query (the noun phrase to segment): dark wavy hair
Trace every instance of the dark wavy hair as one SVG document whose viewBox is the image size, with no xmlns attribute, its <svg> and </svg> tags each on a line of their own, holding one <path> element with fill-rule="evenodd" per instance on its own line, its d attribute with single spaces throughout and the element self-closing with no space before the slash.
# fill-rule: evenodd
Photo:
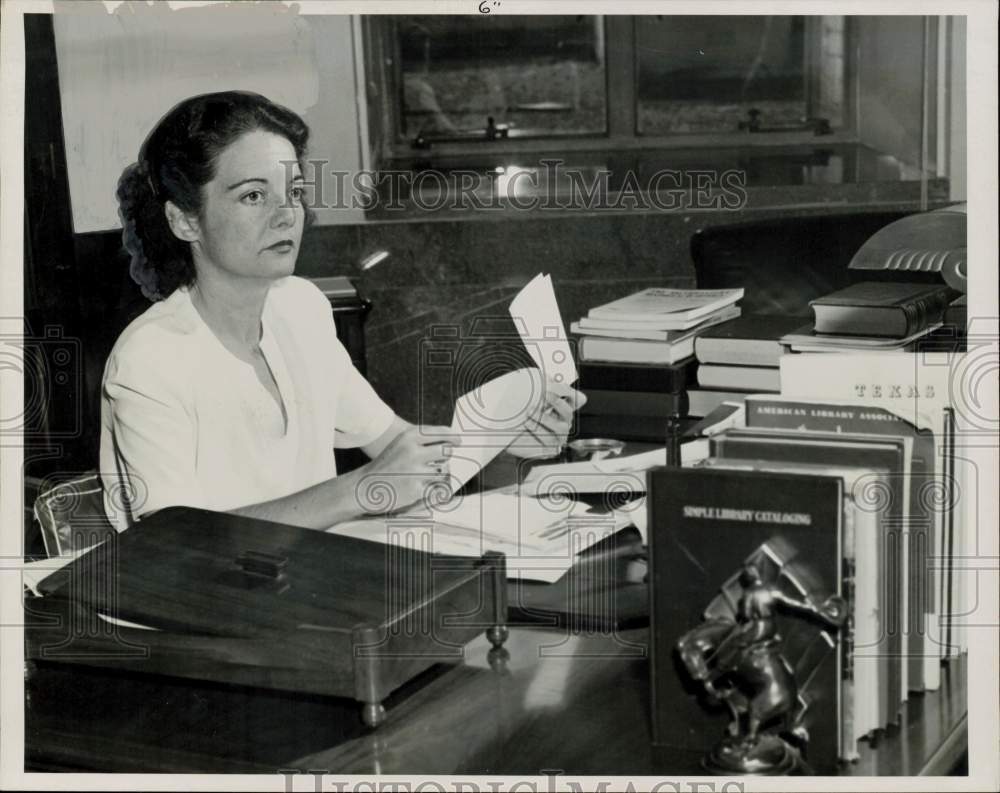
<svg viewBox="0 0 1000 793">
<path fill-rule="evenodd" d="M 187 213 L 199 213 L 202 207 L 201 188 L 214 177 L 218 158 L 224 149 L 244 134 L 255 131 L 269 132 L 286 138 L 292 145 L 303 169 L 309 134 L 308 126 L 296 113 L 253 92 L 229 91 L 191 97 L 174 106 L 157 124 L 141 146 L 137 162 L 126 167 L 119 180 L 117 190 L 124 245 L 131 255 L 130 275 L 148 299 L 159 300 L 168 297 L 177 287 L 193 285 L 196 274 L 189 244 L 174 236 L 167 221 L 164 207 L 167 199 Z M 312 212 L 306 208 L 306 225 L 312 220 Z"/>
</svg>

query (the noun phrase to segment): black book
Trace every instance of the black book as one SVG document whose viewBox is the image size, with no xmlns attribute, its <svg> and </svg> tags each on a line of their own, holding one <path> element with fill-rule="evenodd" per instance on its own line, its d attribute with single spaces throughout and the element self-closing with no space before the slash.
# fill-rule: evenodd
<svg viewBox="0 0 1000 793">
<path fill-rule="evenodd" d="M 576 436 L 582 438 L 610 438 L 625 441 L 664 443 L 667 431 L 667 419 L 663 417 L 633 414 L 608 415 L 579 413 L 576 419 Z"/>
<path fill-rule="evenodd" d="M 781 337 L 802 326 L 802 318 L 783 315 L 756 315 L 748 314 L 704 330 L 695 341 L 695 355 L 699 362 L 703 363 L 777 367 L 784 348 L 779 342 Z"/>
<path fill-rule="evenodd" d="M 586 389 L 587 402 L 580 410 L 580 414 L 595 415 L 635 415 L 665 418 L 675 414 L 685 415 L 687 408 L 687 402 L 684 392 L 672 393 L 637 391 L 625 391 L 601 389 Z"/>
<path fill-rule="evenodd" d="M 695 383 L 696 360 L 691 357 L 674 364 L 638 364 L 599 362 L 580 362 L 578 368 L 579 378 L 578 387 L 586 393 L 589 389 L 667 393 L 677 394 L 684 391 L 689 385 Z"/>
<path fill-rule="evenodd" d="M 945 311 L 957 292 L 945 284 L 928 284 L 892 282 L 861 282 L 809 302 L 815 313 L 815 332 L 838 335 L 882 336 L 903 339 L 941 322 Z"/>
<path fill-rule="evenodd" d="M 672 393 L 587 388 L 585 392 L 588 400 L 576 415 L 576 436 L 583 438 L 608 437 L 621 440 L 664 442 L 668 417 L 676 415 L 682 417 L 688 412 L 686 392 Z"/>
<path fill-rule="evenodd" d="M 722 688 L 732 659 L 727 649 L 740 644 L 738 612 L 749 583 L 741 576 L 751 562 L 763 584 L 796 601 L 818 606 L 842 591 L 844 487 L 841 477 L 703 468 L 663 469 L 649 471 L 648 481 L 653 749 L 705 754 L 725 736 L 731 713 L 723 704 L 707 702 L 703 686 L 689 672 L 692 657 L 700 655 L 710 674 Z M 771 714 L 773 719 L 799 716 L 809 735 L 804 758 L 816 773 L 833 773 L 841 752 L 840 737 L 844 674 L 840 632 L 808 617 L 779 609 L 774 617 L 781 640 L 780 654 L 793 670 L 799 696 L 783 697 L 784 705 Z M 778 664 L 774 655 L 762 648 L 759 655 L 747 653 L 747 663 Z M 699 628 L 696 642 L 688 632 Z"/>
</svg>

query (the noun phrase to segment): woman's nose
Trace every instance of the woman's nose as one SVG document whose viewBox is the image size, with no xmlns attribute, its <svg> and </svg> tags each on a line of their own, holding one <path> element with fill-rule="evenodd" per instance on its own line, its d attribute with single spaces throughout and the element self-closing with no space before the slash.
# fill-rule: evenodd
<svg viewBox="0 0 1000 793">
<path fill-rule="evenodd" d="M 280 228 L 294 225 L 296 216 L 296 211 L 295 207 L 287 197 L 273 209 L 271 220 L 272 226 Z"/>
</svg>

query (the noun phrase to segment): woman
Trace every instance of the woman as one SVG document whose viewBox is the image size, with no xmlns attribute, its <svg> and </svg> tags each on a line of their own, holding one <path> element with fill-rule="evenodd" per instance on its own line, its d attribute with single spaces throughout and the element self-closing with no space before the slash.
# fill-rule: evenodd
<svg viewBox="0 0 1000 793">
<path fill-rule="evenodd" d="M 168 506 L 187 505 L 320 529 L 369 511 L 357 494 L 379 478 L 394 490 L 396 507 L 415 502 L 435 483 L 447 478 L 448 428 L 412 426 L 394 414 L 355 369 L 337 336 L 327 300 L 313 285 L 292 275 L 308 213 L 301 199 L 308 128 L 296 114 L 254 93 L 225 92 L 194 97 L 175 106 L 157 125 L 119 181 L 118 193 L 125 245 L 132 254 L 131 275 L 155 303 L 120 335 L 106 365 L 102 396 L 101 468 L 110 518 L 120 530 L 146 514 Z M 557 450 L 565 439 L 579 393 L 551 382 L 546 390 L 547 411 L 527 424 L 515 452 L 525 456 Z M 333 446 L 362 448 L 373 461 L 343 476 L 336 476 Z"/>
</svg>

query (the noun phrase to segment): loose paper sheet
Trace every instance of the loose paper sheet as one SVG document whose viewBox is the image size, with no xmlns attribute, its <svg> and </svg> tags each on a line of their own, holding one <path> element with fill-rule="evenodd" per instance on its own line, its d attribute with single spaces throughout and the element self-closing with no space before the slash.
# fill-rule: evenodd
<svg viewBox="0 0 1000 793">
<path fill-rule="evenodd" d="M 351 521 L 331 527 L 328 531 L 332 533 L 447 555 L 478 557 L 489 551 L 503 552 L 507 558 L 507 577 L 554 582 L 573 566 L 578 553 L 633 523 L 633 514 L 628 505 L 615 511 L 593 511 L 585 504 L 559 497 L 545 498 L 520 498 L 517 494 L 504 491 L 491 491 L 486 493 L 458 496 L 443 504 L 429 506 L 422 503 L 403 512 L 379 518 Z M 644 512 L 645 507 L 636 501 L 636 512 Z"/>
<path fill-rule="evenodd" d="M 644 472 L 654 467 L 666 465 L 666 451 L 664 447 L 639 454 L 592 461 L 535 466 L 520 485 L 512 486 L 506 490 L 516 491 L 522 496 L 535 498 L 556 496 L 569 497 L 580 494 L 607 493 L 646 493 L 646 482 Z M 698 439 L 681 445 L 681 464 L 688 466 L 708 457 L 709 443 L 707 439 Z"/>
<path fill-rule="evenodd" d="M 460 445 L 455 447 L 450 459 L 451 486 L 456 490 L 467 482 L 523 432 L 526 420 L 543 408 L 544 402 L 544 385 L 541 374 L 537 369 L 524 368 L 507 373 L 460 397 L 456 402 L 451 428 L 452 433 L 460 439 Z"/>
<path fill-rule="evenodd" d="M 509 312 L 527 350 L 538 367 L 546 376 L 559 383 L 571 386 L 578 379 L 578 375 L 554 292 L 550 276 L 538 273 L 518 294 L 510 304 Z"/>
</svg>

